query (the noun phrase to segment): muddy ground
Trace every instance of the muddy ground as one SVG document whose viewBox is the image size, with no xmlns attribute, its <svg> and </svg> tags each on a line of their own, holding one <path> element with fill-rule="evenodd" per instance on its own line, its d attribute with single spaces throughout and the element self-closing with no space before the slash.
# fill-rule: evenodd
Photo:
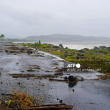
<svg viewBox="0 0 110 110">
<path fill-rule="evenodd" d="M 32 54 L 24 53 L 13 53 L 7 52 L 6 54 L 5 50 L 11 47 L 6 45 L 11 45 L 13 44 L 5 43 L 1 43 L 0 46 L 0 73 L 1 71 L 0 80 L 0 98 L 2 98 L 6 100 L 6 96 L 2 95 L 5 94 L 12 94 L 11 89 L 24 91 L 27 90 L 32 96 L 41 96 L 43 97 L 43 102 L 38 103 L 41 104 L 54 104 L 65 103 L 69 105 L 73 105 L 73 110 L 109 110 L 110 108 L 110 81 L 109 79 L 105 80 L 95 80 L 93 79 L 98 77 L 96 72 L 92 72 L 72 73 L 68 73 L 70 74 L 78 76 L 82 76 L 85 80 L 84 81 L 80 81 L 76 83 L 61 82 L 55 81 L 49 81 L 49 77 L 42 77 L 44 78 L 38 77 L 30 77 L 18 78 L 14 78 L 8 74 L 35 74 L 39 76 L 40 75 L 53 75 L 57 72 L 55 72 L 56 68 L 63 67 L 64 63 L 59 57 L 59 59 L 52 55 L 50 55 L 44 52 L 34 51 L 34 54 L 40 53 L 43 57 L 33 56 L 30 55 Z M 62 76 L 58 76 L 57 79 L 63 79 L 64 76 L 68 76 L 66 71 L 64 72 Z M 40 100 L 40 97 L 37 97 L 36 101 Z M 33 68 L 37 66 L 38 66 L 39 64 L 39 68 Z M 31 69 L 35 71 L 28 71 L 26 70 L 31 70 Z"/>
</svg>

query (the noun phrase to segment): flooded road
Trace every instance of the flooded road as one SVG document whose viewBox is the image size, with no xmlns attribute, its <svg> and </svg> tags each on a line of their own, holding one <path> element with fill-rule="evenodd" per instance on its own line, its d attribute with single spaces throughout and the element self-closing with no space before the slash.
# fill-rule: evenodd
<svg viewBox="0 0 110 110">
<path fill-rule="evenodd" d="M 18 54 L 10 53 L 6 53 L 5 50 L 9 47 L 7 46 L 2 46 L 6 44 L 1 44 L 0 47 L 3 52 L 0 52 L 0 73 L 1 71 L 0 80 L 0 97 L 4 99 L 3 93 L 6 94 L 12 94 L 11 89 L 24 91 L 28 90 L 29 93 L 33 96 L 42 96 L 44 101 L 39 103 L 42 104 L 49 104 L 49 103 L 53 104 L 65 103 L 69 105 L 73 105 L 73 110 L 105 110 L 103 109 L 109 110 L 110 106 L 110 87 L 109 85 L 110 81 L 109 79 L 105 80 L 93 80 L 93 79 L 98 77 L 96 72 L 94 72 L 72 73 L 62 73 L 65 75 L 57 77 L 61 79 L 65 76 L 72 75 L 74 75 L 79 76 L 84 78 L 85 80 L 81 82 L 82 81 L 80 81 L 76 83 L 69 83 L 65 82 L 51 81 L 50 82 L 48 78 L 36 78 L 32 77 L 22 78 L 14 78 L 8 74 L 21 74 L 19 73 L 26 74 L 46 75 L 48 74 L 51 75 L 55 73 L 54 71 L 56 67 L 60 67 L 59 68 L 64 66 L 64 61 L 57 56 L 51 55 L 44 52 L 40 52 L 38 53 L 42 53 L 44 57 L 37 57 L 29 55 L 26 53 L 16 53 Z M 32 69 L 36 71 L 32 72 L 26 71 L 33 67 L 33 65 L 39 65 L 41 69 Z M 59 65 L 53 65 L 53 63 L 57 63 Z M 35 100 L 40 100 L 40 97 L 37 99 Z M 52 72 L 46 72 L 47 70 Z M 20 83 L 21 85 L 18 84 Z M 41 85 L 44 84 L 46 85 Z"/>
</svg>

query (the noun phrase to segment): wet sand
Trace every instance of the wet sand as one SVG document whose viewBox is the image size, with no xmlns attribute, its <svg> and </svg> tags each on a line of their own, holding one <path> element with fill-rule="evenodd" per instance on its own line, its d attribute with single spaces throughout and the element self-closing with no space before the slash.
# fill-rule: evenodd
<svg viewBox="0 0 110 110">
<path fill-rule="evenodd" d="M 47 70 L 55 71 L 55 67 L 63 67 L 64 63 L 63 61 L 58 59 L 53 56 L 49 56 L 47 53 L 46 55 L 43 51 L 44 57 L 39 57 L 31 56 L 26 53 L 19 53 L 15 54 L 13 53 L 7 54 L 5 51 L 6 48 L 8 48 L 8 46 L 3 46 L 6 44 L 1 43 L 0 46 L 1 51 L 3 51 L 4 52 L 0 52 L 0 73 L 1 71 L 0 80 L 0 97 L 3 98 L 5 97 L 1 95 L 2 93 L 7 94 L 11 93 L 11 89 L 18 90 L 16 89 L 23 91 L 28 90 L 29 93 L 33 96 L 42 96 L 44 100 L 39 104 L 56 104 L 61 102 L 65 103 L 69 105 L 73 105 L 73 110 L 109 110 L 110 106 L 110 88 L 109 84 L 110 80 L 109 79 L 105 80 L 92 80 L 97 77 L 96 74 L 97 73 L 71 73 L 72 75 L 76 75 L 83 76 L 85 80 L 81 82 L 81 81 L 78 82 L 73 84 L 64 82 L 50 81 L 49 81 L 48 77 L 47 79 L 43 78 L 41 79 L 37 79 L 33 77 L 25 78 L 14 78 L 11 76 L 8 75 L 11 74 L 16 74 L 21 73 L 25 74 L 30 73 L 38 75 L 42 75 L 53 74 L 56 72 L 44 72 Z M 30 68 L 33 68 L 32 64 L 33 65 L 39 65 L 40 67 L 40 69 L 35 69 L 34 68 L 35 72 L 30 72 L 26 71 Z M 25 87 L 25 88 L 20 87 L 19 82 Z M 58 63 L 60 65 L 51 65 L 54 63 Z M 59 78 L 60 78 L 65 76 L 59 76 Z M 45 84 L 43 87 L 42 84 L 45 83 Z M 36 99 L 39 100 L 39 99 L 40 98 Z M 63 73 L 66 74 L 68 73 Z"/>
</svg>

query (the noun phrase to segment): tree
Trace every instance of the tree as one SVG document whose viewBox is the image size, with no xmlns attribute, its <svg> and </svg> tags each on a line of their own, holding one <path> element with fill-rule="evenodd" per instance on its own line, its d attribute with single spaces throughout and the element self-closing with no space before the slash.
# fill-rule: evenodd
<svg viewBox="0 0 110 110">
<path fill-rule="evenodd" d="M 2 34 L 1 33 L 0 38 L 2 38 L 2 42 L 4 37 L 5 37 L 4 34 Z"/>
<path fill-rule="evenodd" d="M 39 46 L 41 46 L 41 41 L 39 39 Z"/>
</svg>

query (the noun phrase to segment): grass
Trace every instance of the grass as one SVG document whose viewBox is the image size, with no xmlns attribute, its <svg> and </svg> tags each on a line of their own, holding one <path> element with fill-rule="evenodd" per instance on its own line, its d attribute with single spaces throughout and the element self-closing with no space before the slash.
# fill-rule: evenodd
<svg viewBox="0 0 110 110">
<path fill-rule="evenodd" d="M 97 50 L 93 49 L 85 50 L 86 49 L 82 49 L 86 52 L 78 52 L 78 50 L 74 49 L 64 49 L 60 48 L 56 49 L 52 47 L 54 46 L 51 44 L 41 44 L 41 45 L 36 47 L 34 44 L 21 44 L 24 45 L 28 45 L 30 47 L 38 48 L 39 50 L 47 52 L 58 55 L 62 56 L 60 57 L 68 61 L 73 62 L 79 63 L 85 66 L 82 67 L 88 67 L 96 69 L 101 68 L 101 71 L 99 72 L 107 73 L 105 72 L 110 72 L 109 66 L 110 67 L 109 63 L 106 64 L 105 62 L 109 62 L 110 60 L 110 51 L 106 49 Z"/>
<path fill-rule="evenodd" d="M 17 90 L 19 91 L 12 90 L 12 92 L 13 96 L 10 97 L 8 102 L 4 104 L 2 104 L 0 105 L 0 109 L 11 108 L 17 108 L 18 105 L 20 108 L 27 108 L 31 106 L 33 106 L 37 104 L 39 104 L 39 102 L 43 101 L 43 96 L 42 99 L 37 102 L 33 101 L 38 97 L 40 96 L 34 97 L 36 96 L 32 96 L 28 93 L 27 89 L 25 93 L 21 91 Z"/>
</svg>

